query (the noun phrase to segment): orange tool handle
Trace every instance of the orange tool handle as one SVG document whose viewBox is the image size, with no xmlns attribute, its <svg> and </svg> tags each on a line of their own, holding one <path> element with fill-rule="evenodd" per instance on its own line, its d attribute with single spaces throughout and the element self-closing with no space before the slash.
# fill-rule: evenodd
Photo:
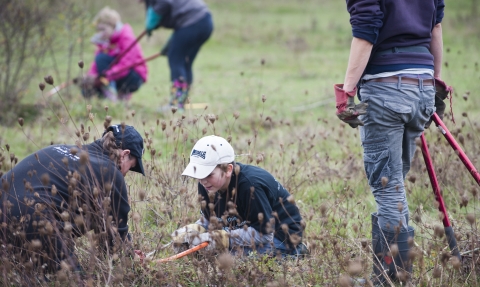
<svg viewBox="0 0 480 287">
<path fill-rule="evenodd" d="M 165 258 L 154 261 L 157 263 L 161 263 L 175 260 L 183 257 L 199 250 L 204 248 L 209 245 L 209 242 L 203 242 L 203 243 L 184 251 L 170 257 Z"/>
</svg>

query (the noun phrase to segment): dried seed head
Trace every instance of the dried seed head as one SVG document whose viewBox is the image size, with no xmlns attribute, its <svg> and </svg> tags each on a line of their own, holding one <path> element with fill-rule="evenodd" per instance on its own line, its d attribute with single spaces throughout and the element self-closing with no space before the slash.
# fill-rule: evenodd
<svg viewBox="0 0 480 287">
<path fill-rule="evenodd" d="M 132 219 L 133 219 L 135 223 L 139 223 L 141 218 L 140 214 L 137 212 L 135 212 L 132 217 Z"/>
<path fill-rule="evenodd" d="M 382 177 L 381 180 L 382 187 L 385 188 L 385 187 L 388 183 L 389 179 L 386 177 Z"/>
<path fill-rule="evenodd" d="M 287 201 L 292 204 L 295 204 L 295 199 L 293 195 L 289 195 L 287 198 Z"/>
<path fill-rule="evenodd" d="M 220 270 L 230 270 L 233 266 L 235 262 L 234 258 L 230 253 L 226 252 L 221 254 L 217 257 L 217 264 Z"/>
<path fill-rule="evenodd" d="M 258 213 L 258 219 L 261 223 L 262 221 L 263 223 L 264 217 L 263 213 Z"/>
<path fill-rule="evenodd" d="M 238 119 L 240 115 L 238 111 L 236 111 L 233 113 L 233 117 L 236 119 Z"/>
<path fill-rule="evenodd" d="M 262 95 L 262 102 L 264 103 L 266 100 L 266 96 L 264 95 Z"/>
<path fill-rule="evenodd" d="M 24 119 L 21 117 L 18 118 L 18 123 L 19 123 L 22 128 L 24 124 Z"/>
<path fill-rule="evenodd" d="M 353 282 L 351 278 L 347 275 L 342 275 L 339 277 L 338 284 L 341 287 L 350 287 L 354 285 L 350 284 Z"/>
<path fill-rule="evenodd" d="M 216 120 L 216 116 L 213 114 L 208 114 L 207 117 L 210 123 L 214 124 L 215 120 Z"/>
<path fill-rule="evenodd" d="M 396 257 L 397 256 L 399 252 L 398 246 L 397 244 L 394 244 L 390 245 L 390 252 L 392 256 L 392 257 Z"/>
<path fill-rule="evenodd" d="M 435 237 L 442 238 L 444 235 L 444 229 L 443 227 L 439 225 L 435 225 L 434 229 L 434 233 Z"/>
<path fill-rule="evenodd" d="M 58 191 L 55 185 L 52 185 L 51 190 L 52 195 L 55 196 L 56 195 Z"/>
<path fill-rule="evenodd" d="M 398 211 L 401 212 L 403 211 L 404 207 L 403 203 L 402 202 L 398 202 L 397 207 Z"/>
<path fill-rule="evenodd" d="M 80 164 L 85 165 L 89 162 L 89 156 L 87 152 L 82 152 L 80 155 Z"/>
<path fill-rule="evenodd" d="M 457 258 L 459 257 L 453 256 L 450 259 L 450 261 L 454 269 L 459 270 L 461 267 L 461 261 Z"/>
<path fill-rule="evenodd" d="M 350 275 L 351 276 L 355 276 L 359 275 L 362 271 L 362 266 L 361 262 L 357 261 L 351 261 L 350 263 L 349 261 L 348 272 Z"/>
<path fill-rule="evenodd" d="M 432 273 L 434 279 L 435 278 L 440 278 L 442 274 L 442 270 L 440 266 L 441 265 L 436 265 L 438 266 L 435 266 Z"/>
<path fill-rule="evenodd" d="M 172 106 L 171 109 L 172 114 L 175 114 L 177 112 L 178 108 L 174 106 Z"/>
<path fill-rule="evenodd" d="M 44 173 L 43 175 L 42 173 L 41 180 L 43 185 L 46 186 L 49 184 L 50 180 L 49 174 L 48 173 Z"/>
<path fill-rule="evenodd" d="M 475 223 L 475 215 L 472 213 L 470 213 L 466 215 L 466 218 L 469 223 L 469 224 L 474 225 Z"/>
<path fill-rule="evenodd" d="M 42 243 L 41 241 L 37 239 L 33 239 L 31 242 L 30 247 L 34 250 L 40 250 L 42 247 Z"/>
<path fill-rule="evenodd" d="M 38 85 L 40 90 L 43 91 L 45 88 L 45 83 L 41 82 L 42 83 L 38 83 L 40 84 Z"/>
<path fill-rule="evenodd" d="M 65 222 L 70 220 L 70 215 L 67 211 L 63 211 L 60 215 L 61 219 Z"/>
<path fill-rule="evenodd" d="M 55 84 L 54 83 L 53 77 L 50 75 L 44 77 L 45 82 L 51 85 Z"/>
<path fill-rule="evenodd" d="M 81 59 L 78 63 L 78 65 L 82 70 L 84 66 L 84 63 Z"/>
<path fill-rule="evenodd" d="M 265 59 L 262 58 L 261 60 L 261 64 L 262 66 L 265 65 Z"/>
<path fill-rule="evenodd" d="M 264 158 L 262 154 L 258 154 L 260 155 L 257 155 L 256 162 L 257 165 L 263 161 L 264 159 Z"/>
</svg>

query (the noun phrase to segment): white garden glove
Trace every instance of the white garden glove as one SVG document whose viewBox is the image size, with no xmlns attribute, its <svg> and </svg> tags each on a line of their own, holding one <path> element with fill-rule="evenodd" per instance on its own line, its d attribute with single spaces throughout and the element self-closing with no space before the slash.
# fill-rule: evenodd
<svg viewBox="0 0 480 287">
<path fill-rule="evenodd" d="M 229 233 L 224 230 L 216 230 L 209 232 L 201 233 L 195 236 L 191 237 L 191 241 L 189 243 L 191 248 L 192 247 L 199 245 L 204 242 L 209 242 L 209 245 L 204 249 L 207 251 L 217 250 L 221 250 L 229 248 Z"/>
<path fill-rule="evenodd" d="M 179 253 L 183 251 L 188 248 L 189 243 L 191 240 L 191 238 L 206 231 L 205 228 L 200 225 L 196 224 L 190 224 L 176 230 L 171 234 L 173 245 L 174 251 L 175 253 Z"/>
</svg>

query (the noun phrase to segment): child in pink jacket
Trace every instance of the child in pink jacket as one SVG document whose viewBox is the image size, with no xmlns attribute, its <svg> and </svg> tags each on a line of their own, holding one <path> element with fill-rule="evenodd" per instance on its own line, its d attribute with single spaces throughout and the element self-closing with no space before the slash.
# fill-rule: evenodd
<svg viewBox="0 0 480 287">
<path fill-rule="evenodd" d="M 125 50 L 129 48 L 136 38 L 130 25 L 122 22 L 118 12 L 108 7 L 104 7 L 97 15 L 94 20 L 96 27 L 97 33 L 91 38 L 91 42 L 98 46 L 95 55 L 95 60 L 92 64 L 87 76 L 93 84 L 95 93 L 102 97 L 108 98 L 113 101 L 122 100 L 127 101 L 131 99 L 132 92 L 135 92 L 147 79 L 147 68 L 140 45 L 136 44 L 124 54 Z M 117 62 L 111 65 L 119 54 L 123 55 Z M 84 90 L 84 96 L 90 96 Z"/>
</svg>

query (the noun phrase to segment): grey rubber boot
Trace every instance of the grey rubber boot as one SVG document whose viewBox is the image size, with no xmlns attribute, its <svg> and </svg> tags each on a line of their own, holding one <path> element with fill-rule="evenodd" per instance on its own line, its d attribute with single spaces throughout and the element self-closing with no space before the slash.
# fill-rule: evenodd
<svg viewBox="0 0 480 287">
<path fill-rule="evenodd" d="M 388 269 L 388 276 L 394 281 L 407 281 L 411 278 L 412 270 L 412 262 L 409 258 L 410 244 L 413 243 L 414 232 L 414 228 L 408 225 L 408 230 L 404 230 L 398 233 L 382 230 L 383 236 L 380 241 L 383 252 L 383 260 L 385 265 Z M 395 243 L 398 248 L 391 248 Z M 394 259 L 391 255 L 395 255 Z M 392 250 L 394 254 L 391 254 Z"/>
</svg>

